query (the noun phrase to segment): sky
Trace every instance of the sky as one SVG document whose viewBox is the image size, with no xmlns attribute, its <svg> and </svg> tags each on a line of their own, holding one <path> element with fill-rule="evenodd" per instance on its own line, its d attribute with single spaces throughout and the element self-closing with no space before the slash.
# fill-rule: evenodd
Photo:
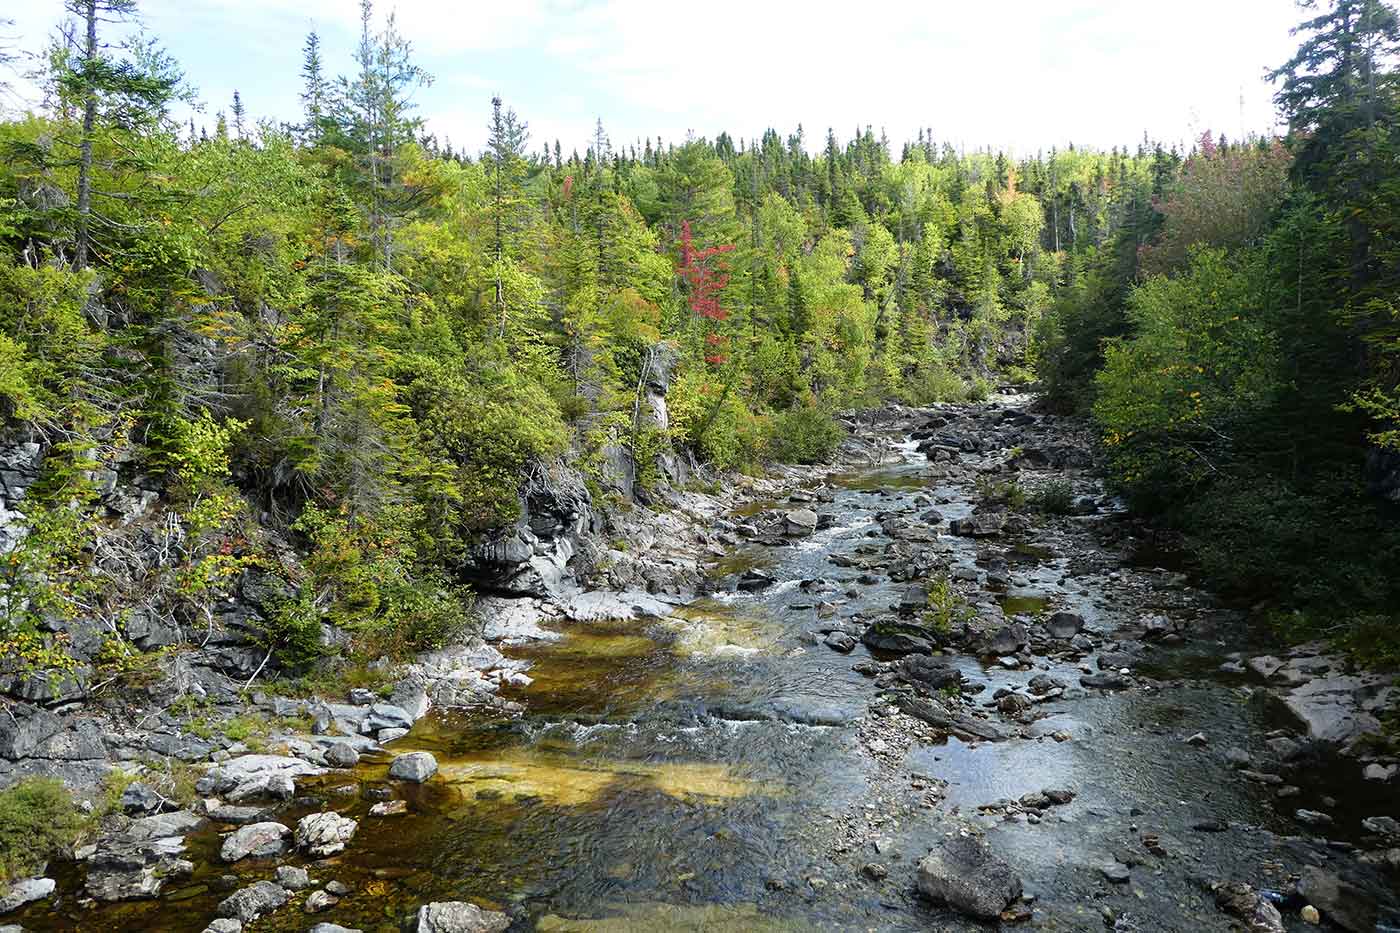
<svg viewBox="0 0 1400 933">
<path fill-rule="evenodd" d="M 1272 132 L 1276 121 L 1265 71 L 1285 61 L 1297 45 L 1288 30 L 1302 18 L 1292 0 L 955 0 L 867 0 L 858 4 L 783 0 L 493 0 L 379 0 L 376 16 L 392 13 L 434 82 L 414 96 L 431 132 L 474 154 L 483 146 L 492 95 L 499 94 L 530 126 L 532 151 L 560 139 L 565 153 L 585 150 L 599 118 L 616 147 L 647 136 L 679 143 L 689 134 L 754 139 L 771 125 L 786 137 L 800 122 L 809 148 L 821 148 L 828 126 L 843 140 L 867 124 L 888 135 L 897 158 L 899 144 L 931 126 L 935 139 L 970 149 L 988 147 L 1024 155 L 1052 147 L 1135 145 L 1144 137 L 1184 142 L 1207 130 L 1230 135 Z M 328 73 L 351 72 L 359 18 L 358 0 L 141 0 L 141 19 L 181 64 L 207 109 L 194 118 L 212 127 L 214 111 L 228 108 L 235 88 L 252 116 L 290 121 L 298 118 L 302 40 L 313 27 L 320 35 Z M 63 15 L 61 0 L 28 0 L 3 12 L 21 49 L 38 51 Z M 33 92 L 18 81 L 19 101 L 34 101 Z"/>
</svg>

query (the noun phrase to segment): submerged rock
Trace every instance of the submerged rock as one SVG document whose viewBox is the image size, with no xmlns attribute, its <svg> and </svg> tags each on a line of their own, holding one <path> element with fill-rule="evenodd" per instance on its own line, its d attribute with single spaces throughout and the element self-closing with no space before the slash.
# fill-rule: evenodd
<svg viewBox="0 0 1400 933">
<path fill-rule="evenodd" d="M 278 884 L 263 880 L 236 892 L 218 905 L 217 912 L 221 917 L 235 919 L 245 924 L 250 923 L 266 913 L 276 910 L 285 904 L 289 898 L 288 892 Z"/>
<path fill-rule="evenodd" d="M 416 933 L 503 933 L 510 925 L 509 917 L 502 913 L 484 910 L 470 902 L 434 902 L 420 908 L 416 920 Z"/>
<path fill-rule="evenodd" d="M 980 919 L 993 920 L 1022 894 L 1022 884 L 1009 865 L 994 855 L 984 838 L 968 835 L 957 835 L 946 840 L 919 863 L 917 871 L 917 884 L 920 892 L 961 912 Z"/>
</svg>

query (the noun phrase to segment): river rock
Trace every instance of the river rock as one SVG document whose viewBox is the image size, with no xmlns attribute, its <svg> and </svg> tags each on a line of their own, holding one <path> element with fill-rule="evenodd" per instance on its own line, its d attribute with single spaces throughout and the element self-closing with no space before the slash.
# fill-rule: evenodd
<svg viewBox="0 0 1400 933">
<path fill-rule="evenodd" d="M 304 868 L 287 865 L 277 867 L 276 878 L 278 884 L 290 891 L 300 891 L 310 887 L 312 883 L 308 871 Z"/>
<path fill-rule="evenodd" d="M 917 871 L 918 891 L 934 900 L 946 903 L 951 907 L 971 916 L 987 920 L 996 919 L 1003 910 L 1022 895 L 1022 882 L 1007 864 L 995 856 L 984 838 L 968 835 L 957 835 L 946 840 L 919 863 Z"/>
<path fill-rule="evenodd" d="M 230 805 L 211 800 L 211 805 L 206 807 L 206 814 L 212 821 L 237 825 L 245 825 L 258 822 L 270 811 L 265 807 Z"/>
<path fill-rule="evenodd" d="M 468 902 L 435 902 L 421 907 L 416 918 L 416 933 L 502 933 L 510 926 L 510 919 L 506 914 L 482 909 Z"/>
<path fill-rule="evenodd" d="M 363 933 L 359 928 L 347 928 L 336 924 L 323 922 L 316 924 L 309 929 L 308 933 Z"/>
<path fill-rule="evenodd" d="M 383 729 L 400 728 L 409 729 L 414 723 L 413 717 L 404 709 L 395 705 L 386 703 L 377 703 L 372 706 L 362 725 L 362 732 L 373 733 Z"/>
<path fill-rule="evenodd" d="M 287 799 L 294 794 L 294 778 L 324 774 L 325 770 L 300 759 L 288 756 L 249 754 L 237 757 L 214 767 L 196 784 L 198 793 L 222 795 L 228 802 L 239 803 L 251 799 L 270 796 L 279 799 Z"/>
<path fill-rule="evenodd" d="M 243 826 L 224 839 L 219 855 L 223 861 L 232 863 L 247 857 L 261 858 L 275 856 L 284 852 L 290 847 L 289 838 L 291 830 L 280 822 L 266 821 Z"/>
<path fill-rule="evenodd" d="M 359 762 L 359 754 L 348 742 L 334 742 L 327 747 L 324 753 L 327 764 L 339 768 L 352 768 Z"/>
<path fill-rule="evenodd" d="M 241 921 L 230 918 L 217 918 L 209 922 L 202 933 L 242 933 L 243 925 Z"/>
<path fill-rule="evenodd" d="M 836 651 L 843 653 L 849 653 L 856 647 L 857 643 L 855 639 L 850 635 L 844 632 L 838 631 L 833 631 L 824 639 L 824 644 Z"/>
<path fill-rule="evenodd" d="M 1071 639 L 1084 628 L 1084 619 L 1080 614 L 1064 611 L 1060 611 L 1051 615 L 1046 624 L 1046 630 L 1051 637 L 1064 640 Z"/>
<path fill-rule="evenodd" d="M 911 655 L 900 660 L 897 669 L 902 679 L 919 684 L 931 690 L 940 690 L 960 687 L 963 680 L 961 672 L 945 660 L 925 655 Z"/>
<path fill-rule="evenodd" d="M 1244 929 L 1250 933 L 1284 933 L 1285 929 L 1281 916 L 1276 907 L 1249 885 L 1242 882 L 1229 882 L 1216 888 L 1215 897 L 1218 908 L 1244 921 Z"/>
<path fill-rule="evenodd" d="M 239 890 L 219 904 L 216 909 L 219 916 L 238 920 L 246 925 L 266 913 L 276 910 L 285 904 L 289 898 L 288 892 L 276 883 L 264 880 Z"/>
<path fill-rule="evenodd" d="M 1380 734 L 1382 726 L 1378 719 L 1359 705 L 1357 697 L 1372 685 L 1358 676 L 1334 675 L 1315 679 L 1285 694 L 1282 701 L 1285 710 L 1306 730 L 1308 737 L 1316 741 L 1337 744 L 1346 744 L 1366 734 Z"/>
<path fill-rule="evenodd" d="M 29 903 L 49 897 L 55 889 L 57 883 L 51 878 L 31 878 L 14 883 L 0 898 L 0 914 L 9 913 Z"/>
<path fill-rule="evenodd" d="M 305 913 L 320 913 L 333 907 L 341 901 L 339 896 L 327 890 L 318 890 L 309 894 L 303 906 Z"/>
<path fill-rule="evenodd" d="M 806 536 L 811 534 L 816 530 L 819 520 L 815 511 L 804 508 L 788 511 L 784 517 L 784 534 L 791 536 Z"/>
<path fill-rule="evenodd" d="M 1005 517 L 998 513 L 977 513 L 964 518 L 956 519 L 949 522 L 949 528 L 952 534 L 963 537 L 993 537 L 1001 534 L 1005 526 Z"/>
<path fill-rule="evenodd" d="M 872 649 L 890 654 L 906 655 L 911 654 L 930 654 L 934 648 L 933 633 L 922 626 L 911 623 L 891 621 L 881 621 L 871 625 L 862 635 L 862 642 Z"/>
<path fill-rule="evenodd" d="M 354 835 L 358 825 L 355 820 L 343 817 L 336 813 L 327 811 L 306 816 L 299 821 L 295 835 L 297 847 L 313 858 L 323 858 L 343 850 L 348 842 Z"/>
<path fill-rule="evenodd" d="M 1374 933 L 1378 920 L 1378 908 L 1376 900 L 1364 890 L 1341 879 L 1338 875 L 1315 866 L 1305 866 L 1297 886 L 1300 894 L 1320 911 L 1324 919 L 1352 933 Z"/>
<path fill-rule="evenodd" d="M 427 752 L 414 752 L 395 757 L 389 769 L 388 776 L 393 779 L 408 781 L 415 783 L 425 782 L 435 774 L 438 768 L 437 762 L 432 754 Z"/>
</svg>

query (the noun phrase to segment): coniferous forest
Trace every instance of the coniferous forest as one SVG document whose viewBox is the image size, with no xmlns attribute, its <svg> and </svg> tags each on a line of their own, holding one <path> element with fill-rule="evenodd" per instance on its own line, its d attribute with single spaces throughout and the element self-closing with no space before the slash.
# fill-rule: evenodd
<svg viewBox="0 0 1400 933">
<path fill-rule="evenodd" d="M 8 703 L 36 709 L 158 683 L 173 656 L 222 644 L 237 686 L 309 696 L 354 685 L 378 690 L 387 666 L 480 637 L 480 600 L 519 594 L 482 571 L 515 545 L 501 530 L 524 527 L 540 542 L 539 498 L 566 494 L 617 560 L 628 548 L 628 515 L 681 510 L 677 495 L 760 483 L 771 469 L 832 463 L 862 419 L 893 408 L 968 412 L 1015 392 L 1041 417 L 1080 427 L 1109 499 L 1144 526 L 1161 557 L 1231 607 L 1246 607 L 1276 654 L 1315 640 L 1367 670 L 1400 664 L 1400 16 L 1384 0 L 1318 0 L 1300 5 L 1296 54 L 1271 66 L 1281 137 L 1202 135 L 1187 147 L 1144 138 L 1106 149 L 1059 143 L 1030 154 L 951 146 L 932 128 L 896 141 L 875 127 L 774 126 L 759 137 L 615 138 L 601 120 L 587 144 L 539 138 L 506 98 L 474 101 L 490 136 L 481 152 L 457 149 L 417 115 L 414 92 L 430 80 L 392 16 L 363 0 L 359 45 L 337 49 L 305 36 L 298 121 L 264 120 L 237 95 L 182 120 L 198 94 L 156 37 L 134 32 L 135 0 L 65 0 L 69 24 L 30 62 L 43 98 L 0 122 L 0 669 Z M 46 804 L 0 799 L 0 847 L 12 878 L 32 873 L 5 813 Z M 1054 494 L 983 485 L 982 495 L 1015 508 L 1070 511 Z M 930 610 L 961 619 L 945 580 Z"/>
</svg>

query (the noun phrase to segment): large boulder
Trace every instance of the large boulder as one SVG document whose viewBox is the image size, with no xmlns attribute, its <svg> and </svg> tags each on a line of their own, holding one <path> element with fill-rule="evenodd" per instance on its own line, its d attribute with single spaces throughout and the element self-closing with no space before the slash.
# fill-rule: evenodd
<svg viewBox="0 0 1400 933">
<path fill-rule="evenodd" d="M 237 803 L 256 798 L 270 796 L 284 799 L 292 795 L 295 778 L 325 774 L 325 770 L 300 759 L 288 756 L 249 754 L 232 759 L 213 768 L 196 784 L 196 790 L 202 795 L 219 795 L 229 802 Z"/>
<path fill-rule="evenodd" d="M 816 512 L 810 509 L 802 508 L 789 511 L 784 515 L 784 534 L 791 536 L 806 536 L 812 534 L 817 529 L 818 519 Z"/>
<path fill-rule="evenodd" d="M 414 752 L 397 756 L 391 763 L 388 774 L 391 779 L 401 780 L 417 783 L 425 782 L 436 773 L 438 767 L 434 756 L 427 752 Z"/>
<path fill-rule="evenodd" d="M 297 846 L 313 858 L 323 858 L 341 851 L 345 848 L 346 844 L 354 835 L 358 825 L 356 821 L 330 811 L 308 815 L 299 821 L 295 835 Z"/>
<path fill-rule="evenodd" d="M 280 822 L 264 821 L 243 826 L 225 838 L 220 850 L 220 856 L 223 861 L 232 863 L 248 857 L 262 858 L 280 855 L 290 847 L 291 830 Z"/>
<path fill-rule="evenodd" d="M 217 905 L 217 912 L 220 917 L 235 919 L 245 924 L 250 923 L 262 915 L 278 909 L 288 901 L 290 894 L 283 888 L 274 882 L 263 880 L 237 891 Z"/>
<path fill-rule="evenodd" d="M 1345 930 L 1355 933 L 1374 933 L 1378 921 L 1378 906 L 1374 897 L 1360 888 L 1341 879 L 1338 875 L 1315 866 L 1306 866 L 1297 885 L 1300 894 L 1320 911 L 1323 919 Z"/>
<path fill-rule="evenodd" d="M 1378 719 L 1361 706 L 1361 699 L 1378 689 L 1377 683 L 1370 678 L 1350 675 L 1333 675 L 1314 679 L 1292 690 L 1283 697 L 1283 706 L 1314 741 L 1343 745 L 1367 734 L 1380 734 L 1382 727 Z"/>
<path fill-rule="evenodd" d="M 509 917 L 503 913 L 484 910 L 468 902 L 435 902 L 421 907 L 416 918 L 416 933 L 503 933 L 510 925 Z"/>
<path fill-rule="evenodd" d="M 959 834 L 946 840 L 919 863 L 917 871 L 917 883 L 919 891 L 933 900 L 943 902 L 961 912 L 981 919 L 992 920 L 1022 895 L 1022 882 L 1006 863 L 994 855 L 985 840 L 976 836 Z"/>
</svg>

